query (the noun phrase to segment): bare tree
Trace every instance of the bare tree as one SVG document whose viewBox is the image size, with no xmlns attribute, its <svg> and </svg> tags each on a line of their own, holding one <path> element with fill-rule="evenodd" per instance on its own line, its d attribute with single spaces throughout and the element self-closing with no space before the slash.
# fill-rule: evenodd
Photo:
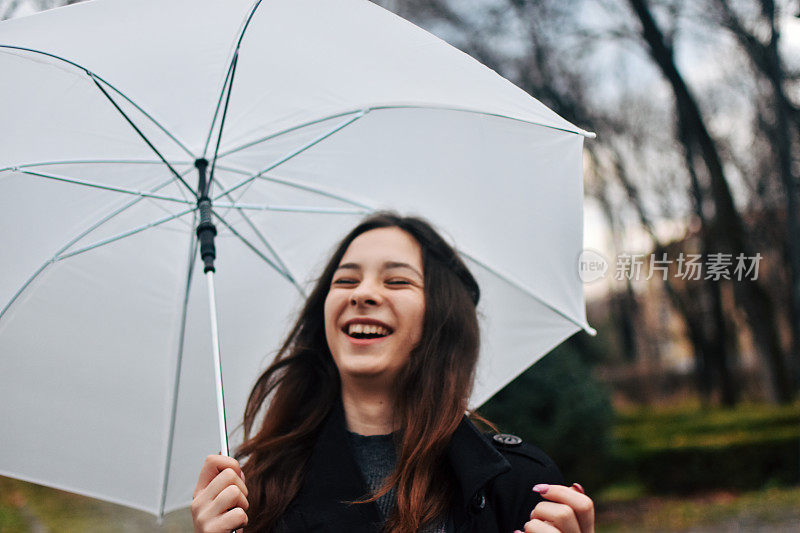
<svg viewBox="0 0 800 533">
<path fill-rule="evenodd" d="M 790 274 L 791 286 L 789 293 L 792 341 L 792 359 L 795 365 L 795 377 L 800 380 L 800 239 L 800 214 L 798 210 L 798 176 L 793 161 L 800 131 L 800 108 L 790 100 L 786 90 L 787 74 L 785 65 L 780 54 L 781 35 L 776 22 L 776 6 L 774 0 L 755 0 L 755 12 L 759 14 L 759 19 L 748 25 L 740 13 L 736 11 L 729 0 L 713 0 L 714 14 L 719 24 L 726 28 L 739 44 L 749 60 L 757 76 L 769 85 L 766 108 L 771 112 L 766 117 L 759 115 L 759 127 L 770 141 L 767 145 L 773 156 L 777 173 L 784 188 L 785 230 L 784 247 Z M 753 29 L 756 24 L 767 29 L 762 37 Z"/>
<path fill-rule="evenodd" d="M 720 246 L 720 250 L 729 253 L 743 253 L 747 256 L 752 256 L 744 225 L 735 205 L 726 177 L 719 150 L 707 127 L 703 114 L 675 62 L 673 49 L 654 17 L 649 4 L 646 0 L 629 0 L 630 7 L 641 24 L 641 35 L 653 60 L 658 66 L 673 91 L 678 118 L 678 137 L 684 145 L 690 165 L 696 172 L 699 167 L 704 170 L 708 178 L 714 225 L 710 230 L 710 242 Z M 774 306 L 768 293 L 754 279 L 744 279 L 734 284 L 734 293 L 746 315 L 758 347 L 769 369 L 776 399 L 783 403 L 791 401 L 794 392 L 787 371 L 776 325 Z"/>
<path fill-rule="evenodd" d="M 34 12 L 41 11 L 67 5 L 78 3 L 85 0 L 0 0 L 0 20 L 6 20 L 15 17 L 19 11 L 23 6 Z"/>
<path fill-rule="evenodd" d="M 561 2 L 546 0 L 489 0 L 468 5 L 446 0 L 395 0 L 390 7 L 432 29 L 513 81 L 569 120 L 598 132 L 600 138 L 588 145 L 588 153 L 616 160 L 616 164 L 600 166 L 608 179 L 618 180 L 641 226 L 650 236 L 657 253 L 666 246 L 655 233 L 656 220 L 674 216 L 676 205 L 663 205 L 660 210 L 651 199 L 658 196 L 667 204 L 675 197 L 683 197 L 701 226 L 699 234 L 704 251 L 741 252 L 751 256 L 748 231 L 733 200 L 725 170 L 724 142 L 713 139 L 700 106 L 674 61 L 673 45 L 680 36 L 677 21 L 688 4 L 680 0 L 661 0 L 667 25 L 658 26 L 646 1 Z M 639 47 L 644 43 L 652 64 L 659 70 L 672 92 L 677 117 L 676 132 L 681 162 L 667 161 L 669 168 L 683 167 L 682 184 L 659 179 L 662 172 L 632 171 L 631 156 L 649 157 L 651 132 L 638 132 L 625 121 L 634 111 L 623 107 L 630 102 L 620 99 L 611 104 L 598 102 L 586 87 L 608 79 L 609 72 L 591 77 L 591 51 L 597 43 L 612 42 Z M 735 403 L 738 391 L 733 373 L 731 328 L 722 305 L 721 284 L 709 281 L 683 295 L 684 288 L 673 287 L 668 280 L 665 288 L 676 310 L 684 319 L 697 362 L 698 383 L 717 381 L 724 403 Z M 785 401 L 792 396 L 775 322 L 775 308 L 768 292 L 758 283 L 749 280 L 735 283 L 736 301 L 743 310 L 769 373 L 775 398 Z M 616 24 L 603 26 L 580 19 L 578 14 L 599 4 Z M 613 144 L 620 138 L 635 146 L 626 151 Z M 621 337 L 632 330 L 632 323 L 623 320 Z M 606 199 L 597 197 L 606 212 L 615 210 Z M 646 176 L 657 176 L 660 181 L 645 183 Z"/>
</svg>

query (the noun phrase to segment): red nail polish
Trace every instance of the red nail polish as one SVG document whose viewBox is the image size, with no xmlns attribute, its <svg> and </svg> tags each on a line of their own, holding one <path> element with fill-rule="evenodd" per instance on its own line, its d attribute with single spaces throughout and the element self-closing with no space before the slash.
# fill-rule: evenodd
<svg viewBox="0 0 800 533">
<path fill-rule="evenodd" d="M 585 494 L 585 491 L 583 487 L 579 483 L 575 482 L 574 484 L 573 482 L 572 488 L 573 488 L 582 494 Z"/>
<path fill-rule="evenodd" d="M 534 486 L 532 490 L 541 494 L 544 494 L 549 490 L 550 486 L 549 484 L 538 484 Z"/>
</svg>

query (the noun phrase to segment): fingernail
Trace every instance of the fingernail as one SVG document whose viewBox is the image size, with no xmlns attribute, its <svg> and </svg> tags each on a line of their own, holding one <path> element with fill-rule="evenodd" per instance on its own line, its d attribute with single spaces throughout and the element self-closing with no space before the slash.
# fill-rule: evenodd
<svg viewBox="0 0 800 533">
<path fill-rule="evenodd" d="M 532 490 L 541 494 L 544 494 L 549 490 L 550 486 L 549 484 L 536 484 L 532 489 Z"/>
<path fill-rule="evenodd" d="M 243 472 L 240 471 L 239 473 L 240 477 L 242 480 L 243 481 L 245 481 L 245 477 L 243 473 Z"/>
<path fill-rule="evenodd" d="M 585 490 L 584 489 L 579 483 L 575 482 L 574 484 L 573 482 L 572 488 L 576 490 L 582 494 L 585 494 Z"/>
<path fill-rule="evenodd" d="M 524 533 L 520 530 L 516 530 L 512 533 Z"/>
</svg>

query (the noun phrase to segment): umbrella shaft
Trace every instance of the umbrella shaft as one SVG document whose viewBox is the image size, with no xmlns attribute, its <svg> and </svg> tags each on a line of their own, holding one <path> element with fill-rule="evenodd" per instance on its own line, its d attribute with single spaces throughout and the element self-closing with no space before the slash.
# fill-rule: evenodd
<svg viewBox="0 0 800 533">
<path fill-rule="evenodd" d="M 220 444 L 220 453 L 226 456 L 230 455 L 229 453 L 224 401 L 221 360 L 220 354 L 216 307 L 214 284 L 214 271 L 207 271 L 206 275 L 208 290 L 210 315 L 211 321 L 212 347 L 215 376 L 216 395 L 218 415 Z"/>
</svg>

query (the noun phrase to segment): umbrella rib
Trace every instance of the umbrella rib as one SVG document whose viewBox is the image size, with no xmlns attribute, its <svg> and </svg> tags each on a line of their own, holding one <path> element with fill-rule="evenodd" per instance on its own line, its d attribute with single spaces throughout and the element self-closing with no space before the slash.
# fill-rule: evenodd
<svg viewBox="0 0 800 533">
<path fill-rule="evenodd" d="M 237 209 L 240 215 L 259 239 L 266 247 L 276 260 L 285 274 L 291 281 L 303 297 L 306 297 L 305 293 L 299 285 L 288 267 L 274 248 L 270 244 L 266 238 L 258 229 L 249 217 L 239 208 L 232 205 L 233 208 Z M 234 205 L 235 201 L 231 198 Z M 230 197 L 230 193 L 226 196 Z M 216 207 L 220 207 L 219 203 Z"/>
<path fill-rule="evenodd" d="M 300 288 L 290 270 L 276 251 L 269 243 L 263 235 L 257 228 L 250 218 L 240 209 L 234 206 L 235 202 L 229 193 L 227 195 L 233 203 L 231 207 L 235 208 L 248 225 L 255 233 L 256 235 L 267 248 L 276 260 L 286 276 L 298 290 L 303 297 L 305 297 L 304 291 Z M 213 213 L 227 226 L 229 226 L 218 213 Z"/>
<path fill-rule="evenodd" d="M 210 142 L 223 97 L 226 92 L 226 86 L 228 89 L 228 94 L 227 99 L 229 99 L 233 83 L 233 77 L 235 74 L 235 66 L 238 61 L 238 54 L 245 33 L 254 15 L 262 0 L 257 0 L 251 9 L 249 14 L 242 27 L 233 52 L 220 93 L 204 148 L 203 153 L 205 157 Z M 219 138 L 221 138 L 224 119 L 228 104 L 226 99 L 225 109 L 223 112 L 223 117 L 221 121 Z M 218 141 L 214 159 L 216 159 L 219 146 L 219 139 Z"/>
<path fill-rule="evenodd" d="M 142 225 L 127 231 L 97 242 L 82 248 L 78 249 L 66 254 L 57 255 L 55 261 L 63 260 L 86 252 L 114 242 L 141 232 L 158 226 L 167 222 L 181 217 L 198 209 L 195 205 L 194 207 L 187 209 L 175 214 L 162 218 L 150 223 Z"/>
<path fill-rule="evenodd" d="M 537 295 L 527 287 L 500 272 L 486 263 L 467 253 L 460 249 L 459 254 L 465 257 L 500 279 L 534 299 L 544 306 L 593 336 L 597 332 L 587 324 L 580 322 L 552 305 Z"/>
<path fill-rule="evenodd" d="M 231 149 L 217 156 L 219 160 L 229 155 L 256 145 L 295 131 L 324 122 L 341 117 L 357 114 L 366 111 L 363 109 L 358 109 L 327 116 L 290 127 L 284 129 Z"/>
<path fill-rule="evenodd" d="M 295 188 L 302 190 L 347 203 L 364 210 L 372 211 L 373 207 L 341 195 L 337 193 L 329 192 L 306 184 L 298 183 L 288 179 L 262 175 L 258 178 L 270 182 L 283 184 Z"/>
<path fill-rule="evenodd" d="M 20 170 L 20 173 L 44 178 L 57 181 L 115 192 L 147 198 L 167 201 L 190 205 L 194 203 L 187 200 L 140 191 L 115 187 L 73 178 L 69 178 L 61 176 L 26 170 Z"/>
<path fill-rule="evenodd" d="M 282 258 L 262 233 L 246 215 L 240 211 L 240 214 L 262 243 L 271 253 L 285 273 L 286 276 L 295 287 L 303 298 L 306 298 L 306 293 L 298 283 L 295 277 L 285 263 Z"/>
<path fill-rule="evenodd" d="M 207 153 L 209 144 L 210 144 L 214 129 L 214 125 L 215 125 L 221 104 L 222 100 L 222 95 L 225 94 L 225 90 L 228 85 L 228 83 L 231 73 L 231 65 L 229 65 L 226 74 L 221 90 L 220 97 L 218 100 L 212 119 L 211 124 L 203 150 L 203 158 Z M 238 56 L 238 49 L 236 53 Z"/>
<path fill-rule="evenodd" d="M 19 297 L 32 282 L 49 266 L 53 264 L 60 259 L 60 255 L 84 237 L 118 215 L 141 201 L 143 197 L 138 197 L 105 216 L 83 231 L 69 241 L 54 253 L 52 257 L 46 261 L 30 276 L 10 299 L 0 312 L 0 320 Z M 153 188 L 153 190 L 158 190 L 174 181 L 170 179 Z"/>
<path fill-rule="evenodd" d="M 397 104 L 374 105 L 368 108 L 371 111 L 395 109 L 426 109 L 463 112 L 506 119 L 538 126 L 559 131 L 580 135 L 589 138 L 595 138 L 596 134 L 577 127 L 570 129 L 540 122 L 510 116 L 497 113 L 482 111 L 466 108 L 451 107 L 438 105 Z"/>
<path fill-rule="evenodd" d="M 241 182 L 215 196 L 214 201 L 240 188 L 258 178 L 282 164 L 288 161 L 307 150 L 339 131 L 356 121 L 365 115 L 367 111 L 361 111 L 353 117 L 339 124 L 335 127 L 303 145 L 299 148 L 282 157 L 265 168 Z"/>
<path fill-rule="evenodd" d="M 145 160 L 105 159 L 101 160 L 67 160 L 47 161 L 19 164 L 3 168 L 0 168 L 0 172 L 15 171 L 19 171 L 26 168 L 41 166 L 66 165 L 73 164 L 147 164 L 153 165 L 154 164 L 160 165 L 163 163 L 159 160 Z M 185 165 L 194 164 L 191 161 L 173 161 L 173 164 Z"/>
<path fill-rule="evenodd" d="M 0 321 L 5 314 L 24 291 L 46 268 L 55 262 L 55 259 L 50 259 L 41 265 L 16 292 L 7 303 L 0 312 Z"/>
<path fill-rule="evenodd" d="M 218 208 L 235 209 L 249 211 L 264 211 L 285 212 L 302 213 L 325 214 L 358 215 L 362 215 L 371 212 L 371 209 L 359 208 L 345 208 L 323 207 L 283 205 L 253 204 L 245 204 L 233 202 L 234 203 L 215 203 L 214 206 Z"/>
<path fill-rule="evenodd" d="M 185 338 L 188 310 L 188 304 L 198 242 L 193 233 L 190 233 L 190 241 L 188 263 L 185 288 L 181 314 L 181 321 L 172 392 L 172 400 L 170 410 L 170 415 L 162 485 L 158 516 L 163 519 L 166 501 L 175 431 L 177 408 Z M 195 225 L 197 216 L 195 212 L 193 226 Z"/>
<path fill-rule="evenodd" d="M 367 211 L 374 210 L 372 206 L 353 200 L 339 194 L 323 190 L 319 188 L 306 184 L 283 178 L 266 175 L 261 175 L 257 178 L 267 181 L 279 184 L 313 193 L 349 204 Z M 253 175 L 247 171 L 228 166 L 219 166 L 218 168 L 234 173 L 250 176 Z M 236 204 L 239 205 L 248 205 L 246 204 Z"/>
<path fill-rule="evenodd" d="M 295 286 L 300 293 L 304 294 L 303 290 L 288 272 L 282 270 L 269 258 L 237 231 L 226 219 L 219 215 L 216 211 L 212 211 L 215 217 L 234 235 L 242 241 L 242 243 L 250 249 L 270 266 L 279 274 Z"/>
<path fill-rule="evenodd" d="M 95 84 L 140 137 L 167 167 L 177 179 L 182 184 L 197 197 L 197 193 L 192 188 L 175 169 L 158 150 L 155 146 L 139 128 L 133 121 L 122 109 L 118 104 L 108 93 L 93 74 L 90 75 Z"/>
<path fill-rule="evenodd" d="M 227 94 L 220 123 L 214 155 L 211 161 L 211 168 L 209 174 L 209 178 L 206 191 L 210 190 L 214 177 L 214 171 L 216 166 L 216 162 L 227 116 L 229 105 L 236 69 L 238 62 L 238 46 L 233 58 L 230 69 L 230 80 L 228 86 Z"/>
<path fill-rule="evenodd" d="M 172 140 L 188 155 L 194 160 L 196 158 L 192 152 L 178 139 L 162 125 L 149 113 L 113 85 L 87 68 L 80 65 L 70 60 L 48 52 L 24 47 L 0 44 L 0 48 L 25 51 L 46 56 L 69 64 L 83 71 L 94 80 L 99 80 L 127 101 L 147 118 L 159 129 Z"/>
<path fill-rule="evenodd" d="M 294 211 L 301 212 L 300 209 L 307 209 L 311 212 L 320 212 L 334 214 L 361 214 L 373 211 L 374 207 L 348 198 L 344 196 L 302 183 L 287 179 L 266 175 L 261 175 L 257 178 L 267 181 L 316 194 L 352 205 L 360 209 L 349 211 L 344 209 L 330 208 L 314 208 L 298 206 L 294 209 L 275 208 L 274 210 L 286 211 Z M 259 205 L 247 204 L 239 204 L 235 202 L 231 204 L 226 204 L 214 203 L 216 207 L 235 208 L 240 206 L 244 209 L 253 210 L 273 210 L 273 208 L 265 209 Z M 253 175 L 251 172 L 226 165 L 220 165 L 218 168 L 232 173 L 244 175 L 249 177 Z M 291 208 L 296 206 L 287 206 Z"/>
<path fill-rule="evenodd" d="M 589 138 L 595 138 L 596 134 L 576 127 L 574 130 L 505 115 L 464 108 L 430 105 L 394 104 L 369 106 L 337 113 L 296 125 L 235 147 L 219 155 L 219 159 L 261 143 L 265 142 L 306 127 L 337 118 L 363 112 L 397 109 L 425 109 L 462 112 L 488 116 L 506 119 L 579 135 Z"/>
</svg>

